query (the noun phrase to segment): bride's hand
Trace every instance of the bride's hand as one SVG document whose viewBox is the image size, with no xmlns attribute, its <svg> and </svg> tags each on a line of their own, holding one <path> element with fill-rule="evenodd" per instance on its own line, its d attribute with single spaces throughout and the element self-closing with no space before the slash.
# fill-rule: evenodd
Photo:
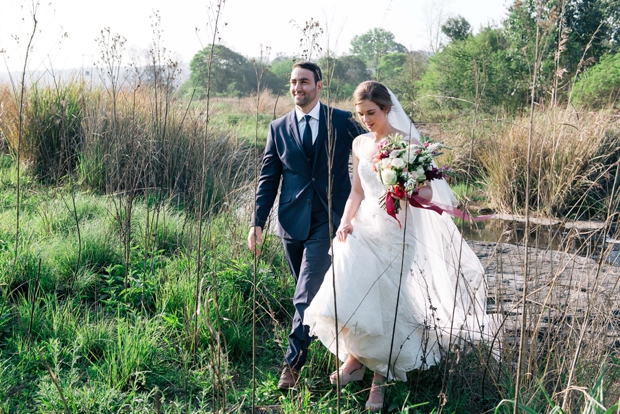
<svg viewBox="0 0 620 414">
<path fill-rule="evenodd" d="M 336 236 L 338 241 L 343 242 L 346 240 L 348 234 L 351 234 L 353 231 L 353 227 L 351 223 L 341 223 L 338 229 L 337 228 Z"/>
<path fill-rule="evenodd" d="M 419 196 L 431 202 L 433 194 L 431 187 L 427 185 L 426 185 L 419 187 L 418 194 Z"/>
</svg>

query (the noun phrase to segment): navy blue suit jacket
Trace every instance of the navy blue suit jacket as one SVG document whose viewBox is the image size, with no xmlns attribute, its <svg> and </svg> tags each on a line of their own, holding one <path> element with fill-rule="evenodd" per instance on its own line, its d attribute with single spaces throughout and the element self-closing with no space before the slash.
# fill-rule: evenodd
<svg viewBox="0 0 620 414">
<path fill-rule="evenodd" d="M 319 129 L 314 148 L 314 158 L 309 160 L 304 151 L 294 110 L 276 120 L 271 122 L 256 193 L 256 209 L 251 225 L 264 227 L 278 192 L 281 178 L 282 180 L 278 212 L 278 234 L 285 239 L 304 240 L 309 236 L 312 208 L 312 201 L 316 192 L 326 211 L 328 204 L 328 156 L 327 145 L 331 142 L 333 160 L 332 171 L 332 221 L 335 229 L 339 224 L 351 187 L 348 169 L 348 163 L 353 141 L 355 137 L 365 132 L 353 118 L 350 112 L 328 107 L 321 104 Z M 331 126 L 331 135 L 328 139 L 328 119 Z"/>
</svg>

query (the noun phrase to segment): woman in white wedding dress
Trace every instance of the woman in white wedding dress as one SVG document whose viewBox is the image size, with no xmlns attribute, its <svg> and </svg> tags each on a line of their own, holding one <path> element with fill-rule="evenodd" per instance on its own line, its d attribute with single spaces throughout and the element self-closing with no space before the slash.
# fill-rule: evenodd
<svg viewBox="0 0 620 414">
<path fill-rule="evenodd" d="M 335 385 L 339 374 L 341 386 L 362 378 L 366 367 L 375 372 L 366 408 L 379 411 L 383 403 L 384 384 L 387 379 L 406 380 L 406 372 L 418 368 L 425 368 L 438 362 L 443 351 L 458 340 L 479 340 L 491 327 L 485 314 L 486 286 L 482 267 L 476 255 L 462 239 L 450 216 L 403 204 L 398 216 L 401 225 L 380 206 L 379 200 L 385 193 L 385 188 L 372 168 L 379 141 L 391 134 L 398 133 L 419 144 L 419 134 L 394 96 L 384 85 L 371 80 L 359 85 L 353 96 L 359 118 L 370 132 L 357 137 L 353 144 L 353 177 L 352 188 L 333 246 L 333 265 L 327 273 L 318 293 L 305 313 L 304 323 L 310 327 L 310 334 L 318 337 L 324 345 L 345 364 L 330 376 L 330 381 Z M 454 197 L 445 180 L 433 180 L 429 186 L 420 190 L 420 196 L 438 203 L 454 204 Z M 337 313 L 334 308 L 334 289 L 336 294 Z"/>
</svg>

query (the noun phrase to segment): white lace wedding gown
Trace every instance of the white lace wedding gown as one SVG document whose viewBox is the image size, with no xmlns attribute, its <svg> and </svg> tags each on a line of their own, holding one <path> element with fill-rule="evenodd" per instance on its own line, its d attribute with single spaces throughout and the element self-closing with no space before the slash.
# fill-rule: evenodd
<svg viewBox="0 0 620 414">
<path fill-rule="evenodd" d="M 309 325 L 311 335 L 317 336 L 332 353 L 336 354 L 336 329 L 334 321 L 334 275 L 337 304 L 339 359 L 345 361 L 352 354 L 369 369 L 385 376 L 388 370 L 388 361 L 393 337 L 390 378 L 405 381 L 407 372 L 413 369 L 427 367 L 438 362 L 443 352 L 448 346 L 462 340 L 476 340 L 489 333 L 490 321 L 486 313 L 486 285 L 481 264 L 475 254 L 463 240 L 451 218 L 447 215 L 408 206 L 401 209 L 399 216 L 402 227 L 379 206 L 379 198 L 386 192 L 372 168 L 372 160 L 360 159 L 358 170 L 365 196 L 359 207 L 353 222 L 353 231 L 344 242 L 333 241 L 333 266 L 327 273 L 320 289 L 305 313 L 304 324 Z M 433 201 L 449 204 L 453 196 L 446 182 L 432 181 Z M 402 270 L 402 280 L 397 310 L 397 294 Z"/>
</svg>

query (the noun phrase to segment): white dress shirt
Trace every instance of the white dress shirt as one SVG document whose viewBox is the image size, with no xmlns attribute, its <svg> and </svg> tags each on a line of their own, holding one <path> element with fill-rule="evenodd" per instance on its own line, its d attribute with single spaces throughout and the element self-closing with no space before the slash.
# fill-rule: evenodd
<svg viewBox="0 0 620 414">
<path fill-rule="evenodd" d="M 312 140 L 313 144 L 315 143 L 318 135 L 319 122 L 320 114 L 320 101 L 317 101 L 317 103 L 313 109 L 307 114 L 302 111 L 297 107 L 295 107 L 296 115 L 298 123 L 298 127 L 300 135 L 300 137 L 304 137 L 305 128 L 307 127 L 306 122 L 304 116 L 309 115 L 312 117 L 309 122 L 312 133 Z"/>
</svg>

